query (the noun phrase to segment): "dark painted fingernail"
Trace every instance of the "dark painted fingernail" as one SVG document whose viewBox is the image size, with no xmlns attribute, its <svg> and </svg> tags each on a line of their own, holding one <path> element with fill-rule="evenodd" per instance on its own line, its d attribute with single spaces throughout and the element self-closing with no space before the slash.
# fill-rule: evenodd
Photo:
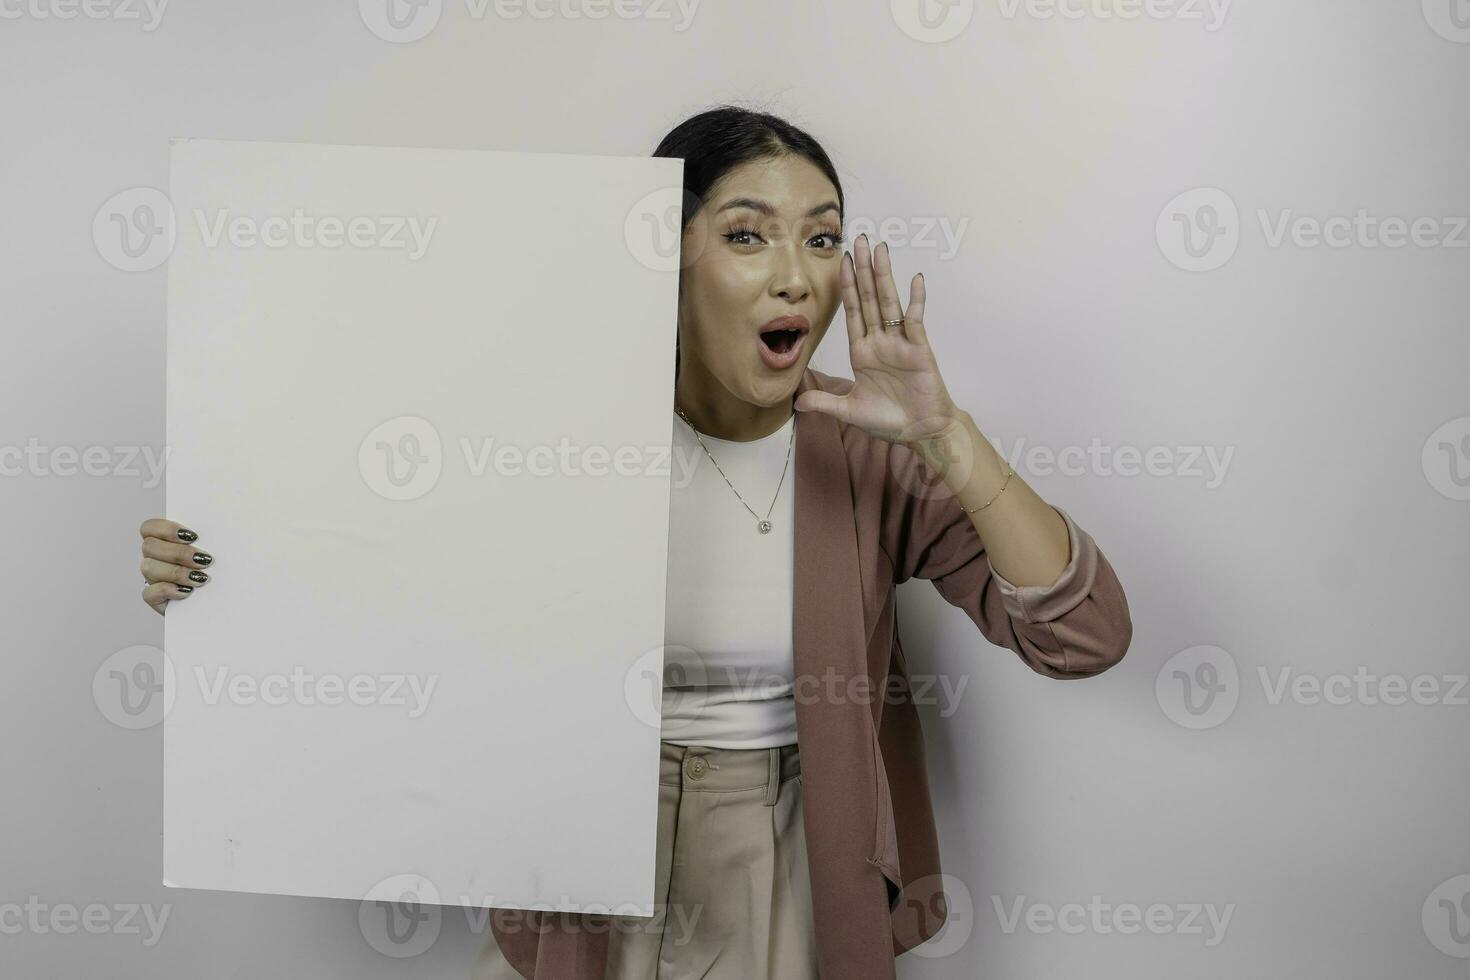
<svg viewBox="0 0 1470 980">
<path fill-rule="evenodd" d="M 192 586 L 178 585 L 176 587 L 178 591 L 186 594 L 191 593 L 195 590 Z"/>
<path fill-rule="evenodd" d="M 194 532 L 186 528 L 180 528 L 177 532 L 178 537 L 185 542 L 191 542 L 197 540 L 198 535 Z"/>
<path fill-rule="evenodd" d="M 198 571 L 191 571 L 188 575 L 188 579 L 202 584 L 208 582 L 208 577 L 204 572 Z"/>
<path fill-rule="evenodd" d="M 212 562 L 212 556 L 206 553 L 197 552 L 192 556 L 195 563 L 201 566 L 209 566 Z"/>
</svg>

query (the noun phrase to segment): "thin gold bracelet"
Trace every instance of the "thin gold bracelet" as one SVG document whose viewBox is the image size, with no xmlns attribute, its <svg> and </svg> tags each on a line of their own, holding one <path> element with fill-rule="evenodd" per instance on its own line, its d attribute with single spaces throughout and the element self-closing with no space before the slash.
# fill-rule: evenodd
<svg viewBox="0 0 1470 980">
<path fill-rule="evenodd" d="M 1002 486 L 992 498 L 984 504 L 972 509 L 964 508 L 962 504 L 960 508 L 968 514 L 973 514 L 984 509 L 994 503 L 1004 491 L 1009 482 L 1009 480 L 1014 473 L 1013 469 L 1007 466 L 1008 471 Z"/>
</svg>

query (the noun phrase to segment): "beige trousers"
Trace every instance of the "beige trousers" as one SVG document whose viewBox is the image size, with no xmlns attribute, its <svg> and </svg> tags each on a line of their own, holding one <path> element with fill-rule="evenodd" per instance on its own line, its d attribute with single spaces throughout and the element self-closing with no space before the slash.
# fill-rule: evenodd
<svg viewBox="0 0 1470 980">
<path fill-rule="evenodd" d="M 764 749 L 726 749 L 661 742 L 654 917 L 610 916 L 607 980 L 818 980 L 804 829 L 799 755 L 796 744 Z M 505 959 L 488 925 L 474 975 L 477 980 L 525 980 Z"/>
</svg>

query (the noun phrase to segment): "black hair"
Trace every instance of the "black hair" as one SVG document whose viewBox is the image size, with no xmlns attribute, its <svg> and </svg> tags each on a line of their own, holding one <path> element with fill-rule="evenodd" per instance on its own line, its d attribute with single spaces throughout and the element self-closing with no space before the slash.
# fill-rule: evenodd
<svg viewBox="0 0 1470 980">
<path fill-rule="evenodd" d="M 714 185 L 728 173 L 746 162 L 789 154 L 804 157 L 824 173 L 836 189 L 840 220 L 846 209 L 840 179 L 827 153 L 810 134 L 778 116 L 725 103 L 686 118 L 666 134 L 652 154 L 656 157 L 682 158 L 684 162 L 681 220 L 681 233 L 686 230 Z M 677 380 L 679 364 L 678 342 L 676 333 L 675 376 Z"/>
</svg>

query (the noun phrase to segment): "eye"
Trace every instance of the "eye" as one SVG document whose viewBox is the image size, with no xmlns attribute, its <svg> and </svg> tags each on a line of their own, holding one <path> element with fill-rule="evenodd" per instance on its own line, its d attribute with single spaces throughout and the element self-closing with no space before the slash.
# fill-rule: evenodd
<svg viewBox="0 0 1470 980">
<path fill-rule="evenodd" d="M 824 231 L 813 237 L 812 242 L 821 239 L 827 239 L 831 242 L 821 248 L 834 249 L 840 247 L 845 240 L 840 230 Z"/>
<path fill-rule="evenodd" d="M 725 238 L 735 244 L 747 245 L 752 243 L 741 241 L 735 241 L 737 237 L 748 236 L 760 237 L 756 230 L 752 227 L 741 225 L 724 234 Z"/>
</svg>

